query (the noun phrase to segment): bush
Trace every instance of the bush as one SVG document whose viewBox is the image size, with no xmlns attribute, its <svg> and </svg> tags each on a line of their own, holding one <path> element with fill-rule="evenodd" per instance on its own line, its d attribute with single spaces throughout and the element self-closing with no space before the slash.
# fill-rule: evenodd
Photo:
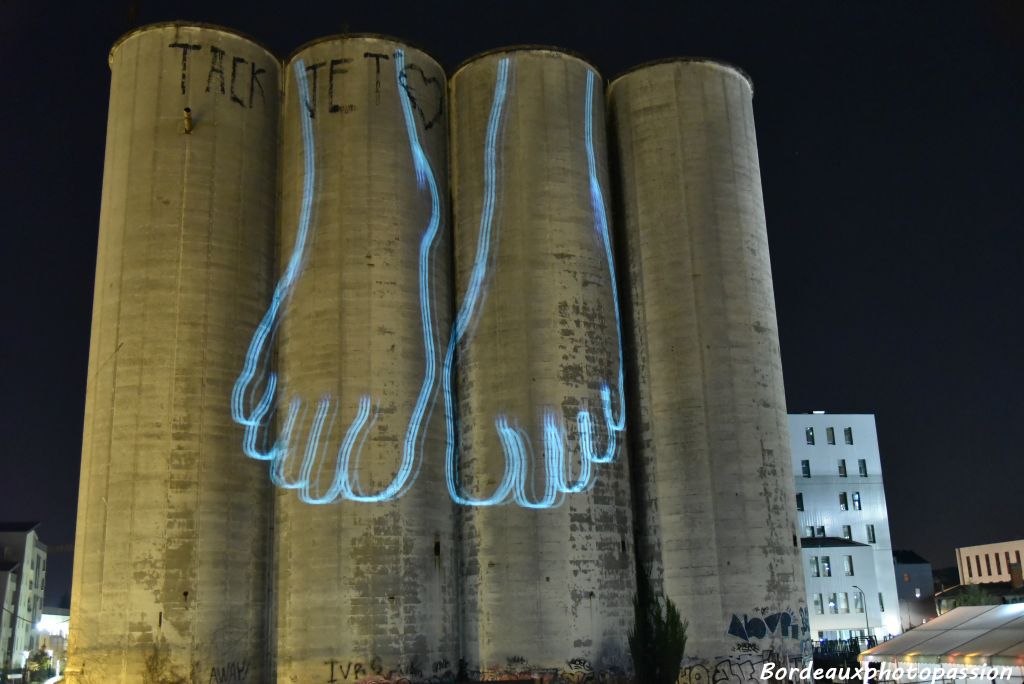
<svg viewBox="0 0 1024 684">
<path fill-rule="evenodd" d="M 686 633 L 688 622 L 682 621 L 675 604 L 665 596 L 663 608 L 651 585 L 650 575 L 645 568 L 640 570 L 637 580 L 637 592 L 634 598 L 634 625 L 627 636 L 637 682 L 648 684 L 675 684 L 678 678 L 687 638 Z"/>
</svg>

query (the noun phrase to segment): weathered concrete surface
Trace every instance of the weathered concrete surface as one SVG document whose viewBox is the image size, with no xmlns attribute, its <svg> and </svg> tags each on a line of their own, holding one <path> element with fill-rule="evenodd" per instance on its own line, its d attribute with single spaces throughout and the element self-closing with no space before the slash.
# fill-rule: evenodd
<svg viewBox="0 0 1024 684">
<path fill-rule="evenodd" d="M 623 411 L 617 386 L 618 338 L 610 270 L 592 200 L 586 143 L 587 81 L 593 67 L 570 55 L 550 50 L 517 50 L 492 53 L 469 62 L 452 77 L 452 176 L 457 306 L 465 306 L 488 212 L 488 123 L 493 128 L 493 222 L 479 304 L 458 351 L 461 435 L 459 473 L 467 497 L 490 498 L 503 480 L 510 460 L 498 438 L 496 421 L 503 416 L 528 443 L 530 467 L 524 488 L 530 500 L 541 499 L 549 472 L 544 466 L 544 412 L 551 412 L 567 434 L 566 454 L 572 479 L 580 475 L 578 413 L 585 408 L 593 413 L 597 449 L 604 450 L 609 438 L 601 410 L 600 383 L 610 383 L 615 416 Z M 461 506 L 463 655 L 472 670 L 483 674 L 561 672 L 572 657 L 588 659 L 597 670 L 629 669 L 626 638 L 635 586 L 629 480 L 622 435 L 618 433 L 619 449 L 614 463 L 593 465 L 594 485 L 589 491 L 569 495 L 561 506 L 536 511 L 514 503 L 491 507 Z M 596 179 L 608 198 L 601 78 L 594 72 L 592 96 Z M 501 63 L 508 60 L 504 101 L 492 122 Z"/>
<path fill-rule="evenodd" d="M 632 308 L 632 455 L 638 484 L 642 558 L 690 624 L 687 656 L 710 660 L 731 654 L 771 649 L 778 653 L 798 653 L 806 628 L 802 573 L 794 530 L 794 491 L 788 447 L 786 408 L 749 81 L 735 69 L 708 62 L 680 60 L 643 67 L 616 80 L 610 87 L 610 108 L 618 173 L 617 185 Z"/>
<path fill-rule="evenodd" d="M 111 52 L 112 78 L 92 329 L 74 569 L 68 682 L 136 683 L 194 677 L 206 681 L 215 667 L 246 671 L 249 681 L 263 681 L 268 489 L 263 468 L 239 453 L 240 432 L 229 417 L 230 393 L 251 334 L 267 305 L 272 261 L 275 200 L 278 60 L 253 42 L 221 29 L 166 25 L 141 29 L 123 39 Z M 184 133 L 183 107 L 192 109 L 194 130 Z"/>
<path fill-rule="evenodd" d="M 297 490 L 279 489 L 276 498 L 276 679 L 281 682 L 360 678 L 393 672 L 434 674 L 433 665 L 446 662 L 437 674 L 458 667 L 454 507 L 444 485 L 445 424 L 438 394 L 441 362 L 451 324 L 450 241 L 447 219 L 447 130 L 445 74 L 430 56 L 390 40 L 366 36 L 320 40 L 296 53 L 286 70 L 282 118 L 281 270 L 294 250 L 306 178 L 301 119 L 311 116 L 315 155 L 315 181 L 307 255 L 284 315 L 278 348 L 282 377 L 279 400 L 282 410 L 298 400 L 303 408 L 292 434 L 285 478 L 298 480 L 318 403 L 326 400 L 330 413 L 320 438 L 311 499 L 326 493 L 335 477 L 344 436 L 357 417 L 360 400 L 368 396 L 372 413 L 354 446 L 349 471 L 367 496 L 383 492 L 400 471 L 409 428 L 428 373 L 428 352 L 421 321 L 421 294 L 431 307 L 433 382 L 427 391 L 422 430 L 412 443 L 416 459 L 401 498 L 373 503 L 343 500 L 317 505 L 302 501 Z M 441 199 L 436 239 L 428 248 L 427 291 L 420 289 L 420 258 L 433 211 L 429 183 L 418 184 L 401 97 L 400 88 L 408 87 L 417 137 L 430 164 Z M 296 60 L 303 60 L 307 91 L 302 94 L 295 71 Z M 405 51 L 401 86 L 396 73 L 399 48 Z"/>
</svg>

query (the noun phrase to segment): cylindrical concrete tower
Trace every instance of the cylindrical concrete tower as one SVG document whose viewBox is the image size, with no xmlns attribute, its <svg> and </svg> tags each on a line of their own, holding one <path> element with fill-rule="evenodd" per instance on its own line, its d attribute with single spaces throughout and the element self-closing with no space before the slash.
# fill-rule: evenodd
<svg viewBox="0 0 1024 684">
<path fill-rule="evenodd" d="M 250 336 L 269 300 L 274 243 L 279 61 L 251 40 L 224 29 L 164 23 L 139 29 L 123 37 L 109 53 L 112 76 L 84 432 L 67 681 L 82 682 L 230 681 L 229 676 L 264 681 L 266 589 L 269 489 L 263 467 L 239 454 L 240 429 L 231 421 L 230 396 Z"/>
<path fill-rule="evenodd" d="M 440 395 L 441 370 L 451 322 L 451 244 L 446 220 L 447 162 L 446 76 L 429 55 L 390 39 L 371 36 L 343 36 L 319 40 L 300 49 L 287 65 L 283 110 L 281 280 L 289 288 L 281 312 L 279 343 L 280 378 L 277 418 L 281 439 L 270 470 L 276 485 L 276 664 L 278 681 L 321 681 L 391 674 L 442 673 L 457 668 L 456 559 L 454 508 L 444 485 L 445 420 Z"/>
<path fill-rule="evenodd" d="M 794 488 L 788 447 L 786 407 L 754 127 L 751 84 L 739 70 L 707 61 L 678 60 L 641 67 L 616 80 L 610 87 L 610 108 L 625 251 L 632 313 L 631 413 L 636 431 L 631 442 L 642 537 L 641 558 L 690 624 L 687 656 L 709 658 L 744 652 L 749 642 L 780 655 L 799 653 L 800 641 L 807 638 L 802 576 L 794 523 Z"/>
<path fill-rule="evenodd" d="M 461 427 L 448 455 L 449 493 L 460 504 L 464 576 L 462 608 L 464 656 L 471 669 L 486 674 L 564 669 L 568 660 L 581 657 L 600 669 L 630 669 L 625 637 L 632 617 L 634 571 L 629 476 L 623 446 L 622 354 L 618 300 L 607 204 L 607 171 L 602 79 L 593 67 L 576 57 L 549 48 L 512 48 L 476 57 L 452 77 L 452 179 L 457 299 L 450 372 L 457 377 Z"/>
</svg>

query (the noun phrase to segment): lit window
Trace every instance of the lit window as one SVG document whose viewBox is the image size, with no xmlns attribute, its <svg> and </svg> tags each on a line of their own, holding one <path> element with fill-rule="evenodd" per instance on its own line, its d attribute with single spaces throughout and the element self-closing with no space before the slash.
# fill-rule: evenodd
<svg viewBox="0 0 1024 684">
<path fill-rule="evenodd" d="M 883 612 L 885 611 L 884 605 L 883 596 L 881 592 L 879 592 L 878 597 L 879 599 L 880 611 Z"/>
<path fill-rule="evenodd" d="M 820 577 L 820 571 L 819 560 L 817 556 L 811 556 L 810 561 L 810 567 L 811 577 Z"/>
<path fill-rule="evenodd" d="M 801 460 L 801 466 L 802 476 L 806 478 L 811 477 L 810 465 L 809 460 Z"/>
<path fill-rule="evenodd" d="M 919 588 L 915 588 L 915 598 L 921 598 L 921 589 Z"/>
<path fill-rule="evenodd" d="M 852 541 L 852 533 L 850 525 L 842 525 L 842 534 L 844 539 Z"/>
<path fill-rule="evenodd" d="M 805 526 L 804 531 L 804 536 L 807 537 L 814 537 L 814 530 L 813 526 Z"/>
<path fill-rule="evenodd" d="M 848 510 L 848 496 L 846 492 L 839 492 L 839 506 L 841 511 L 845 511 Z"/>
<path fill-rule="evenodd" d="M 838 592 L 838 612 L 843 613 L 849 613 L 849 609 L 848 596 L 847 592 Z"/>
<path fill-rule="evenodd" d="M 853 435 L 851 426 L 844 428 L 844 437 L 846 445 L 853 445 Z"/>
<path fill-rule="evenodd" d="M 853 595 L 853 600 L 854 612 L 859 613 L 864 613 L 863 598 L 861 592 L 855 592 Z"/>
<path fill-rule="evenodd" d="M 860 492 L 853 492 L 853 510 L 862 510 Z"/>
<path fill-rule="evenodd" d="M 909 583 L 910 580 L 909 573 L 904 572 L 903 575 L 903 580 L 905 583 Z"/>
<path fill-rule="evenodd" d="M 796 493 L 796 506 L 798 511 L 804 511 L 804 506 L 802 493 Z"/>
<path fill-rule="evenodd" d="M 827 439 L 827 443 L 830 445 L 835 445 L 835 432 L 833 427 L 828 427 L 826 431 Z"/>
<path fill-rule="evenodd" d="M 832 576 L 829 556 L 821 556 L 821 576 L 826 577 L 830 577 Z"/>
<path fill-rule="evenodd" d="M 840 477 L 847 477 L 847 473 L 846 460 L 844 459 L 839 459 L 838 464 L 838 472 Z"/>
<path fill-rule="evenodd" d="M 814 428 L 812 427 L 807 427 L 805 430 L 805 436 L 806 444 L 811 445 L 815 445 Z"/>
<path fill-rule="evenodd" d="M 815 614 L 821 615 L 824 614 L 822 594 L 818 593 L 813 595 L 813 599 Z"/>
<path fill-rule="evenodd" d="M 837 594 L 833 592 L 829 596 L 829 614 L 838 614 L 838 603 Z"/>
<path fill-rule="evenodd" d="M 825 537 L 825 527 L 823 526 L 819 526 L 817 527 L 816 528 L 816 536 L 819 537 Z"/>
<path fill-rule="evenodd" d="M 858 464 L 859 474 L 862 478 L 868 476 L 866 459 L 858 459 Z"/>
<path fill-rule="evenodd" d="M 866 525 L 867 539 L 869 543 L 875 543 L 876 541 L 875 533 L 875 529 L 873 524 Z"/>
<path fill-rule="evenodd" d="M 853 576 L 854 574 L 853 563 L 852 556 L 846 554 L 843 561 L 844 573 L 845 576 Z"/>
</svg>

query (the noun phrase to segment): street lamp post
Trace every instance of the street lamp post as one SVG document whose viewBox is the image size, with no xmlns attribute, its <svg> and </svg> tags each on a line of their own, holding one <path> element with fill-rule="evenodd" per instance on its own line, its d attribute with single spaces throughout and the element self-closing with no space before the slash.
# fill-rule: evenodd
<svg viewBox="0 0 1024 684">
<path fill-rule="evenodd" d="M 856 585 L 852 585 L 852 587 L 860 592 L 862 599 L 862 607 L 864 611 L 865 617 L 866 632 L 865 637 L 865 646 L 866 648 L 870 637 L 870 628 L 867 604 L 866 599 L 866 594 L 863 589 Z"/>
</svg>

